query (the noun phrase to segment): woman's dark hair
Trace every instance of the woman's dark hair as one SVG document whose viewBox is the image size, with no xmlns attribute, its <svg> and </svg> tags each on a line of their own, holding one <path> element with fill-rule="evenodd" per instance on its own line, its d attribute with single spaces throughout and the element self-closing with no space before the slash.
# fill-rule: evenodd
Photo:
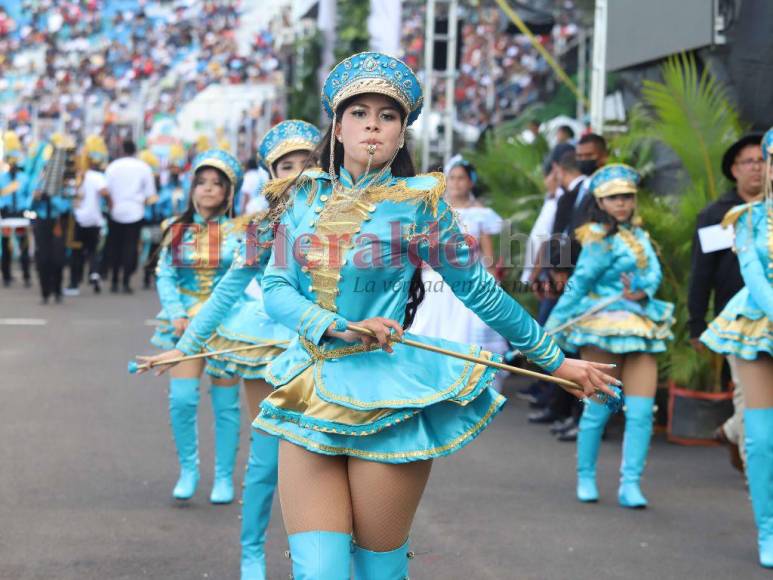
<svg viewBox="0 0 773 580">
<path fill-rule="evenodd" d="M 196 178 L 200 171 L 207 169 L 214 169 L 218 174 L 221 181 L 226 184 L 225 198 L 219 209 L 221 214 L 226 214 L 229 210 L 229 200 L 233 186 L 231 182 L 223 171 L 217 168 L 209 166 L 203 166 L 196 170 L 191 181 L 190 188 L 188 194 L 188 203 L 184 212 L 177 217 L 170 219 L 167 227 L 163 230 L 159 247 L 157 253 L 168 243 L 168 236 L 172 231 L 173 226 L 180 225 L 189 225 L 193 223 L 196 210 L 193 200 L 193 193 L 196 186 Z M 154 259 L 158 256 L 154 255 Z"/>
</svg>

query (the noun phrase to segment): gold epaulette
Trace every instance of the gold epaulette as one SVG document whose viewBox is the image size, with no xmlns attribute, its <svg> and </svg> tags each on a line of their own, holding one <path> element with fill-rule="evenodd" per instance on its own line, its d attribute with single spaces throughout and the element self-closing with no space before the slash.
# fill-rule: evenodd
<svg viewBox="0 0 773 580">
<path fill-rule="evenodd" d="M 734 224 L 738 221 L 745 211 L 751 211 L 753 206 L 757 203 L 762 203 L 758 201 L 759 202 L 754 202 L 736 206 L 731 209 L 726 213 L 721 222 L 722 227 L 736 226 Z"/>
<path fill-rule="evenodd" d="M 601 224 L 593 222 L 589 222 L 579 227 L 575 231 L 575 235 L 577 239 L 582 245 L 603 240 L 606 236 L 607 232 L 606 228 Z"/>
<path fill-rule="evenodd" d="M 276 202 L 279 196 L 285 195 L 291 184 L 295 188 L 299 188 L 310 183 L 315 184 L 317 178 L 325 174 L 318 170 L 307 170 L 297 177 L 292 177 L 273 179 L 266 183 L 262 191 L 263 194 L 269 202 Z"/>
<path fill-rule="evenodd" d="M 375 202 L 387 200 L 396 202 L 409 201 L 418 201 L 423 203 L 432 210 L 433 215 L 437 215 L 438 204 L 444 193 L 446 188 L 445 176 L 438 172 L 420 174 L 414 177 L 399 180 L 396 184 L 375 187 L 369 190 L 369 199 Z M 435 181 L 431 186 L 420 183 L 422 178 L 431 178 Z"/>
</svg>

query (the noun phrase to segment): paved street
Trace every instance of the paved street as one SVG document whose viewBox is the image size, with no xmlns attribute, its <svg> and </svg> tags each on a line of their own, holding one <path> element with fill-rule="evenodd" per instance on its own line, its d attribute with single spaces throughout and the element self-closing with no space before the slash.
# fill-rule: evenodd
<svg viewBox="0 0 773 580">
<path fill-rule="evenodd" d="M 196 498 L 184 506 L 169 498 L 178 471 L 167 421 L 165 378 L 128 376 L 125 363 L 135 354 L 149 352 L 150 325 L 159 305 L 154 293 L 138 291 L 134 296 L 92 295 L 90 289 L 61 305 L 39 306 L 37 290 L 17 287 L 0 290 L 0 580 L 237 579 L 239 562 L 239 504 L 214 507 L 207 502 L 212 470 L 212 421 L 208 397 L 202 397 L 200 420 L 202 479 Z M 757 564 L 755 530 L 742 479 L 730 468 L 724 449 L 678 447 L 656 438 L 643 486 L 652 506 L 638 513 L 617 507 L 615 496 L 620 449 L 619 428 L 603 446 L 599 467 L 602 501 L 596 505 L 580 505 L 574 498 L 573 445 L 555 442 L 544 428 L 526 424 L 527 405 L 513 399 L 496 421 L 476 442 L 452 457 L 437 461 L 414 527 L 412 579 L 728 579 L 771 578 Z M 287 579 L 290 568 L 283 555 L 287 543 L 276 503 L 267 549 L 270 579 Z M 237 479 L 246 460 L 248 419 L 245 415 Z"/>
</svg>

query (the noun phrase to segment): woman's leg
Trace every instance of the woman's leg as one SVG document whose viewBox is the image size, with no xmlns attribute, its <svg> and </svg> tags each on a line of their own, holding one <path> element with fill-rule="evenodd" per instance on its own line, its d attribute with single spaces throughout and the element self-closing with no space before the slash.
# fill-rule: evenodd
<svg viewBox="0 0 773 580">
<path fill-rule="evenodd" d="M 577 441 L 577 481 L 576 494 L 578 499 L 583 502 L 597 502 L 599 495 L 596 483 L 596 464 L 600 445 L 605 426 L 611 414 L 605 405 L 592 401 L 588 401 L 583 410 L 579 425 Z M 580 351 L 581 359 L 610 364 L 618 364 L 617 368 L 611 370 L 609 373 L 619 379 L 622 356 L 613 354 L 594 347 L 584 347 Z"/>
<path fill-rule="evenodd" d="M 351 560 L 352 504 L 349 486 L 346 456 L 329 456 L 313 453 L 282 440 L 279 446 L 279 491 L 285 527 L 289 536 L 290 551 L 293 564 L 293 575 L 296 580 L 349 580 Z"/>
<path fill-rule="evenodd" d="M 216 504 L 227 504 L 232 502 L 234 498 L 233 473 L 238 447 L 241 423 L 240 414 L 238 377 L 212 379 L 210 394 L 213 409 L 215 440 L 214 444 L 215 452 L 215 462 L 213 486 L 210 497 L 210 502 Z"/>
<path fill-rule="evenodd" d="M 170 421 L 180 465 L 180 475 L 173 491 L 173 498 L 180 500 L 188 500 L 194 495 L 199 479 L 199 468 L 197 422 L 197 415 L 199 400 L 199 380 L 204 364 L 203 359 L 182 362 L 170 370 L 169 405 Z"/>
<path fill-rule="evenodd" d="M 251 428 L 250 439 L 250 452 L 245 473 L 242 497 L 241 562 L 241 580 L 262 580 L 266 577 L 265 554 L 264 548 L 267 528 L 270 520 L 274 491 L 277 483 L 278 439 Z M 258 414 L 260 402 L 274 389 L 263 380 L 244 380 L 250 422 Z"/>
<path fill-rule="evenodd" d="M 737 369 L 744 389 L 746 408 L 744 412 L 747 475 L 754 514 L 758 532 L 759 561 L 762 566 L 773 567 L 773 360 L 769 355 L 761 354 L 758 359 L 751 361 L 738 359 Z"/>
<path fill-rule="evenodd" d="M 619 502 L 623 507 L 638 508 L 646 508 L 647 502 L 640 489 L 639 482 L 645 466 L 653 427 L 653 416 L 654 398 L 657 386 L 657 363 L 654 355 L 643 353 L 632 353 L 625 356 L 622 372 L 626 401 L 625 406 L 626 420 L 621 467 L 621 476 L 618 496 Z"/>
<path fill-rule="evenodd" d="M 349 480 L 353 512 L 353 530 L 356 545 L 354 555 L 354 573 L 356 580 L 393 580 L 408 578 L 408 538 L 414 516 L 430 474 L 432 461 L 423 461 L 401 464 L 386 464 L 350 458 L 348 466 Z"/>
</svg>

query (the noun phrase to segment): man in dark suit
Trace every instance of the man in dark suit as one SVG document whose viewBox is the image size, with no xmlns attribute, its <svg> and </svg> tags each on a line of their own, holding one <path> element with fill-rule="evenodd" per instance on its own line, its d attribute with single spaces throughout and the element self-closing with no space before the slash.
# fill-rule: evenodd
<svg viewBox="0 0 773 580">
<path fill-rule="evenodd" d="M 561 292 L 570 276 L 579 252 L 578 244 L 573 243 L 573 227 L 579 226 L 577 212 L 576 201 L 586 179 L 578 165 L 575 150 L 571 147 L 559 152 L 557 158 L 553 163 L 553 168 L 560 186 L 565 191 L 558 201 L 551 239 L 542 250 L 550 257 L 550 277 L 557 293 Z M 529 421 L 533 423 L 554 423 L 550 430 L 564 441 L 576 440 L 576 429 L 580 409 L 575 397 L 567 393 L 562 389 L 552 384 L 547 389 L 548 403 L 546 407 L 529 415 Z"/>
<path fill-rule="evenodd" d="M 735 183 L 735 187 L 704 208 L 698 215 L 692 250 L 691 273 L 688 294 L 688 306 L 689 314 L 688 327 L 691 343 L 699 352 L 706 349 L 698 339 L 707 326 L 706 320 L 709 304 L 713 295 L 713 316 L 717 315 L 729 301 L 744 285 L 736 255 L 730 247 L 716 251 L 703 252 L 698 231 L 704 228 L 719 224 L 727 212 L 735 206 L 747 203 L 761 194 L 763 183 L 763 167 L 760 134 L 751 134 L 743 137 L 730 146 L 723 156 L 722 165 L 723 174 L 731 181 Z M 730 446 L 731 463 L 741 471 L 743 450 L 738 444 L 743 440 L 743 394 L 737 379 L 737 374 L 732 372 L 735 386 L 734 396 L 735 414 L 715 432 L 717 439 Z M 731 372 L 734 366 L 734 360 L 728 360 Z"/>
</svg>

